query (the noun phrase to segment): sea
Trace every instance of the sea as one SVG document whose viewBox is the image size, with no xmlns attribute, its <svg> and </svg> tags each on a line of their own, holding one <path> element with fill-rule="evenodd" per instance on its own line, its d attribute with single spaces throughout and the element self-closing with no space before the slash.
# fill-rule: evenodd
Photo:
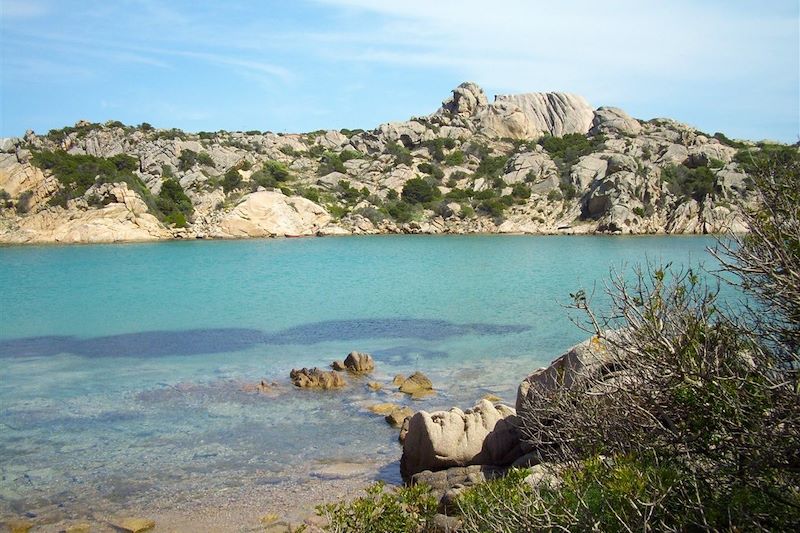
<svg viewBox="0 0 800 533">
<path fill-rule="evenodd" d="M 611 273 L 631 277 L 636 267 L 670 263 L 713 272 L 717 264 L 707 249 L 716 245 L 713 237 L 665 236 L 384 236 L 57 246 L 0 247 L 0 514 L 16 516 L 54 507 L 71 517 L 99 508 L 115 510 L 152 501 L 179 501 L 201 491 L 262 485 L 287 486 L 325 471 L 325 465 L 347 462 L 367 464 L 375 479 L 399 483 L 397 430 L 369 411 L 371 403 L 393 402 L 428 411 L 471 406 L 484 395 L 494 394 L 513 406 L 517 385 L 525 376 L 587 337 L 582 314 L 568 308 L 572 295 L 583 288 L 601 314 L 608 301 L 604 293 Z M 348 387 L 335 391 L 299 390 L 290 385 L 289 372 L 294 368 L 325 367 L 355 350 L 372 354 L 377 370 L 367 378 L 348 378 Z M 392 377 L 421 371 L 433 381 L 436 395 L 413 401 L 391 386 Z M 249 392 L 247 386 L 263 380 L 271 386 L 268 393 Z M 367 381 L 381 382 L 382 390 L 371 390 Z"/>
</svg>

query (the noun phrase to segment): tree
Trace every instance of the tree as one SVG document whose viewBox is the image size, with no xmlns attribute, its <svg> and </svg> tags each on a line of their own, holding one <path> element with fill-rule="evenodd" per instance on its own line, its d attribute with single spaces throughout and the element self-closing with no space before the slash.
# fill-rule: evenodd
<svg viewBox="0 0 800 533">
<path fill-rule="evenodd" d="M 438 188 L 430 184 L 425 180 L 421 178 L 414 178 L 407 181 L 404 186 L 401 195 L 403 200 L 411 204 L 427 203 L 437 198 L 441 197 L 441 193 Z"/>
</svg>

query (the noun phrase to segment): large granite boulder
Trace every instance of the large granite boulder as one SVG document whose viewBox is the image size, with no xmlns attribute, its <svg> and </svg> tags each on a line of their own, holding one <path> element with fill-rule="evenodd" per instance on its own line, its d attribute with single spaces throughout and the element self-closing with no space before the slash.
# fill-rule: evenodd
<svg viewBox="0 0 800 533">
<path fill-rule="evenodd" d="M 516 409 L 520 414 L 524 411 L 527 397 L 532 387 L 536 387 L 543 391 L 553 391 L 561 387 L 572 388 L 589 378 L 594 377 L 606 370 L 615 361 L 609 342 L 601 337 L 594 336 L 589 339 L 574 346 L 550 363 L 547 367 L 539 368 L 524 379 L 518 387 L 516 403 Z"/>
<path fill-rule="evenodd" d="M 368 373 L 373 371 L 375 367 L 374 360 L 370 354 L 355 351 L 348 354 L 344 361 L 343 365 L 345 369 L 353 373 L 360 374 Z"/>
<path fill-rule="evenodd" d="M 555 136 L 561 136 L 572 133 L 586 134 L 589 130 L 594 116 L 594 112 L 585 99 L 578 95 L 556 92 L 532 93 L 512 95 L 498 95 L 495 99 L 494 106 L 502 104 L 512 104 L 522 110 L 529 124 L 529 128 L 537 137 L 545 133 Z"/>
<path fill-rule="evenodd" d="M 401 473 L 406 480 L 416 473 L 426 470 L 439 470 L 455 466 L 480 465 L 503 465 L 508 464 L 521 455 L 519 436 L 514 421 L 515 409 L 502 405 L 495 406 L 487 400 L 481 400 L 474 408 L 463 411 L 458 408 L 430 413 L 423 411 L 416 412 L 408 421 L 408 426 L 403 445 L 403 452 L 401 460 Z"/>
<path fill-rule="evenodd" d="M 222 234 L 232 237 L 304 236 L 314 235 L 332 219 L 322 207 L 307 199 L 297 196 L 288 196 L 276 191 L 259 191 L 249 195 L 222 220 L 220 228 Z"/>
<path fill-rule="evenodd" d="M 488 106 L 488 100 L 482 88 L 473 82 L 464 82 L 454 89 L 451 96 L 443 102 L 439 113 L 447 113 L 455 115 L 469 117 L 473 116 Z"/>
<path fill-rule="evenodd" d="M 607 133 L 611 132 L 620 133 L 624 135 L 637 135 L 641 132 L 642 128 L 641 124 L 622 110 L 615 107 L 608 107 L 602 106 L 595 111 L 590 132 L 594 135 L 601 133 Z"/>
</svg>

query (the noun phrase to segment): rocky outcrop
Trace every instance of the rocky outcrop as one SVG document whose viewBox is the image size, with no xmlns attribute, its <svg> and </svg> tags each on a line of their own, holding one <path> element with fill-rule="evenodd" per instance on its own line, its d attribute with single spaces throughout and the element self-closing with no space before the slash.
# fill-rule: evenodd
<svg viewBox="0 0 800 533">
<path fill-rule="evenodd" d="M 592 120 L 590 133 L 595 134 L 600 134 L 619 133 L 625 135 L 637 135 L 641 132 L 642 128 L 641 124 L 622 110 L 614 107 L 600 107 L 595 112 Z"/>
<path fill-rule="evenodd" d="M 333 371 L 325 371 L 315 367 L 310 369 L 306 368 L 290 370 L 290 378 L 294 386 L 300 388 L 319 389 L 324 390 L 341 388 L 347 385 L 341 375 Z"/>
<path fill-rule="evenodd" d="M 348 354 L 343 363 L 346 370 L 356 374 L 363 374 L 371 372 L 375 369 L 374 360 L 370 354 L 355 351 Z"/>
<path fill-rule="evenodd" d="M 514 409 L 502 405 L 496 406 L 486 400 L 481 400 L 474 408 L 463 411 L 457 408 L 431 413 L 419 411 L 409 419 L 407 431 L 403 445 L 403 454 L 401 460 L 401 472 L 405 480 L 423 470 L 439 470 L 455 466 L 480 465 L 502 465 L 510 463 L 521 454 L 517 430 L 513 422 Z"/>
<path fill-rule="evenodd" d="M 607 340 L 596 336 L 574 346 L 550 363 L 547 367 L 539 368 L 524 379 L 518 387 L 516 402 L 516 410 L 521 413 L 525 408 L 525 403 L 531 389 L 535 387 L 542 391 L 551 391 L 560 387 L 571 388 L 581 381 L 605 371 L 614 370 L 611 366 L 614 361 Z"/>
<path fill-rule="evenodd" d="M 451 97 L 444 101 L 441 108 L 433 116 L 445 119 L 446 124 L 470 124 L 472 128 L 489 137 L 525 139 L 535 139 L 544 134 L 560 136 L 570 133 L 587 133 L 592 125 L 594 111 L 582 97 L 565 93 L 533 93 L 513 95 L 497 95 L 493 103 L 489 104 L 484 92 L 480 87 L 470 81 L 455 88 Z"/>
<path fill-rule="evenodd" d="M 250 194 L 223 219 L 219 227 L 220 235 L 230 237 L 265 237 L 288 236 L 309 236 L 315 234 L 332 219 L 323 208 L 307 199 L 296 196 L 286 196 L 280 192 L 266 190 Z"/>
<path fill-rule="evenodd" d="M 422 398 L 433 393 L 433 388 L 432 383 L 429 378 L 422 373 L 418 371 L 415 372 L 407 378 L 403 378 L 402 376 L 395 376 L 393 383 L 398 386 L 398 391 L 411 395 L 412 399 Z"/>
</svg>

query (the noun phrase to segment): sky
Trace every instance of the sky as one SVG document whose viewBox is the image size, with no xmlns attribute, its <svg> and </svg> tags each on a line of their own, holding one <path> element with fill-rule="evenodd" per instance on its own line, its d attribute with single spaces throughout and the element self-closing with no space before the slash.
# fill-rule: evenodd
<svg viewBox="0 0 800 533">
<path fill-rule="evenodd" d="M 0 136 L 19 136 L 29 129 L 42 133 L 86 119 L 97 123 L 115 119 L 133 125 L 146 122 L 161 128 L 177 127 L 189 132 L 225 130 L 291 132 L 347 128 L 370 129 L 384 123 L 432 113 L 459 83 L 472 80 L 482 86 L 491 100 L 495 94 L 558 91 L 581 94 L 594 106 L 613 105 L 640 119 L 670 117 L 710 133 L 720 131 L 733 138 L 797 142 L 800 138 L 800 9 L 798 0 L 493 0 L 333 0 L 253 1 L 237 0 L 0 0 Z"/>
</svg>

